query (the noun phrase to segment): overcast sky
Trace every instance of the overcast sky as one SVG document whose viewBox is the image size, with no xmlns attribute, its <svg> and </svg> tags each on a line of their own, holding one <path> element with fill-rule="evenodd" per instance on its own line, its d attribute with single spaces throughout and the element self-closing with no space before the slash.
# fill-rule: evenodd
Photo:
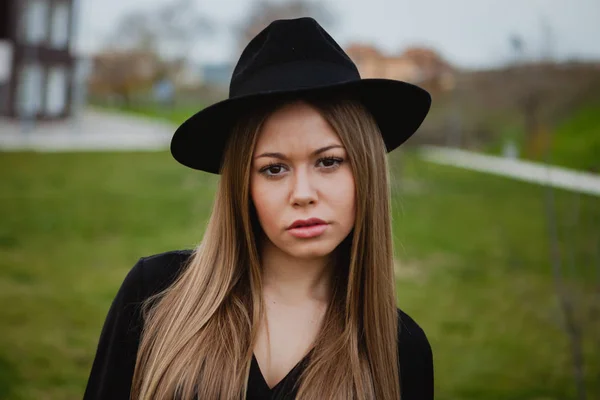
<svg viewBox="0 0 600 400">
<path fill-rule="evenodd" d="M 452 63 L 458 66 L 472 68 L 489 67 L 508 61 L 511 55 L 509 37 L 515 33 L 524 38 L 529 52 L 538 54 L 548 48 L 557 59 L 575 58 L 600 60 L 600 0 L 320 0 L 335 14 L 336 25 L 329 33 L 343 46 L 353 41 L 368 42 L 387 52 L 398 52 L 407 46 L 422 45 L 433 47 Z M 229 26 L 244 17 L 255 0 L 197 0 L 198 8 L 221 27 L 213 37 L 197 44 L 189 53 L 200 62 L 237 61 L 237 55 Z M 96 51 L 102 44 L 102 39 L 124 13 L 137 8 L 168 2 L 168 0 L 78 0 L 80 4 L 79 37 L 77 46 L 80 52 L 88 53 Z M 544 35 L 543 20 L 550 28 L 551 35 Z"/>
</svg>

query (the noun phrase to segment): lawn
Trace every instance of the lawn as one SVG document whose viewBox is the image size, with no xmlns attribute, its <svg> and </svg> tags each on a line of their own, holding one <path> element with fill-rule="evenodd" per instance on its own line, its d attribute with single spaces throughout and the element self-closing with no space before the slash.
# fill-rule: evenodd
<svg viewBox="0 0 600 400">
<path fill-rule="evenodd" d="M 554 133 L 552 152 L 552 162 L 556 164 L 578 169 L 588 170 L 600 172 L 600 100 L 581 108 L 565 121 L 559 125 Z"/>
<path fill-rule="evenodd" d="M 537 150 L 527 150 L 524 128 L 522 121 L 512 119 L 505 115 L 494 125 L 500 128 L 501 134 L 486 146 L 489 153 L 500 154 L 504 151 L 505 141 L 511 140 L 520 150 L 520 157 L 530 159 L 531 161 L 547 163 L 571 169 L 600 173 L 600 99 L 589 102 L 573 111 L 553 127 L 542 126 L 539 134 L 546 133 L 536 139 L 532 139 L 533 143 L 529 144 L 531 148 Z"/>
<path fill-rule="evenodd" d="M 172 107 L 164 107 L 158 104 L 132 104 L 128 106 L 113 107 L 109 106 L 95 105 L 91 107 L 104 111 L 120 113 L 138 116 L 149 117 L 160 120 L 177 124 L 180 124 L 204 107 L 201 105 L 195 104 L 179 105 Z"/>
<path fill-rule="evenodd" d="M 123 277 L 140 256 L 169 250 L 193 247 L 201 237 L 218 178 L 179 166 L 167 152 L 151 153 L 117 153 L 65 154 L 4 153 L 0 157 L 0 207 L 4 210 L 0 232 L 0 342 L 0 399 L 81 399 L 103 320 Z M 561 316 L 554 288 L 544 204 L 544 188 L 505 179 L 425 163 L 412 156 L 392 155 L 394 234 L 398 263 L 398 304 L 426 330 L 434 350 L 437 400 L 494 399 L 575 399 L 569 343 L 561 328 Z M 600 285 L 600 199 L 556 191 L 555 202 L 559 222 L 558 233 L 563 273 L 584 330 L 585 374 L 589 399 L 600 398 L 600 359 L 597 291 Z M 577 201 L 579 213 L 572 213 Z"/>
</svg>

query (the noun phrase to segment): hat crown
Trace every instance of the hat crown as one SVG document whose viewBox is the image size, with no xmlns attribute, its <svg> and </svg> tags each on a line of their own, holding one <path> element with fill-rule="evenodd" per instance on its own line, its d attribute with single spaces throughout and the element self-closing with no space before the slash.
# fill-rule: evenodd
<svg viewBox="0 0 600 400">
<path fill-rule="evenodd" d="M 310 17 L 303 17 L 294 19 L 281 19 L 272 22 L 250 41 L 242 53 L 234 69 L 230 85 L 230 97 L 236 96 L 246 81 L 259 73 L 263 73 L 269 69 L 286 64 L 297 63 L 327 63 L 344 70 L 344 75 L 349 74 L 360 80 L 360 75 L 355 64 L 339 45 L 321 26 L 316 20 Z"/>
<path fill-rule="evenodd" d="M 274 21 L 251 40 L 242 53 L 232 75 L 228 98 L 209 106 L 190 117 L 178 128 L 171 142 L 171 151 L 176 160 L 189 167 L 219 174 L 229 138 L 234 129 L 235 124 L 244 113 L 255 110 L 255 106 L 268 99 L 279 102 L 295 97 L 319 92 L 323 94 L 330 92 L 347 95 L 360 102 L 377 123 L 387 150 L 390 151 L 400 145 L 417 130 L 429 110 L 431 99 L 428 93 L 419 87 L 403 82 L 386 79 L 362 79 L 354 63 L 335 41 L 313 18 L 303 18 Z"/>
</svg>

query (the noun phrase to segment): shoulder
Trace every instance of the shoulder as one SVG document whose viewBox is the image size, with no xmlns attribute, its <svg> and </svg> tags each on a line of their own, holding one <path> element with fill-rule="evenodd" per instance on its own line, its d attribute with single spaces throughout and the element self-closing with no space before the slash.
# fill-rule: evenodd
<svg viewBox="0 0 600 400">
<path fill-rule="evenodd" d="M 140 337 L 143 329 L 143 321 L 141 305 L 147 298 L 167 288 L 182 270 L 193 251 L 171 251 L 145 257 L 141 257 L 127 273 L 110 307 L 101 332 L 95 356 L 84 396 L 84 400 L 101 399 L 128 399 L 135 366 Z"/>
<path fill-rule="evenodd" d="M 165 289 L 173 283 L 178 275 L 182 272 L 192 254 L 192 250 L 175 250 L 141 257 L 129 271 L 126 276 L 120 289 L 120 292 L 130 298 L 135 297 L 135 300 L 142 300 L 155 294 Z"/>
<path fill-rule="evenodd" d="M 433 398 L 433 358 L 432 349 L 425 331 L 421 327 L 413 318 L 400 309 L 398 309 L 398 355 L 400 370 L 401 386 L 403 395 L 403 399 L 428 399 Z"/>
<path fill-rule="evenodd" d="M 425 346 L 429 347 L 429 343 L 426 335 L 424 331 L 418 323 L 414 319 L 399 308 L 397 309 L 398 317 L 398 334 L 400 343 L 402 343 L 420 346 Z"/>
<path fill-rule="evenodd" d="M 417 322 L 410 316 L 400 309 L 398 309 L 398 347 L 401 359 L 403 359 L 403 353 L 406 357 L 410 356 L 413 360 L 405 360 L 411 363 L 419 361 L 423 359 L 431 358 L 432 351 L 429 341 L 425 332 Z"/>
</svg>

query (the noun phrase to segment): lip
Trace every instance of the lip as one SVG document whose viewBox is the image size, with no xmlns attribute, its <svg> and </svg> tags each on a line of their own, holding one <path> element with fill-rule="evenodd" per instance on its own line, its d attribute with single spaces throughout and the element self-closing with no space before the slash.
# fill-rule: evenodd
<svg viewBox="0 0 600 400">
<path fill-rule="evenodd" d="M 312 218 L 305 220 L 298 220 L 293 223 L 287 230 L 294 236 L 298 238 L 311 238 L 319 236 L 324 233 L 328 226 L 326 222 L 317 218 Z"/>
<path fill-rule="evenodd" d="M 287 229 L 292 229 L 311 226 L 316 225 L 324 225 L 328 224 L 324 221 L 318 218 L 308 218 L 310 219 L 302 220 L 297 220 L 292 223 Z"/>
</svg>

